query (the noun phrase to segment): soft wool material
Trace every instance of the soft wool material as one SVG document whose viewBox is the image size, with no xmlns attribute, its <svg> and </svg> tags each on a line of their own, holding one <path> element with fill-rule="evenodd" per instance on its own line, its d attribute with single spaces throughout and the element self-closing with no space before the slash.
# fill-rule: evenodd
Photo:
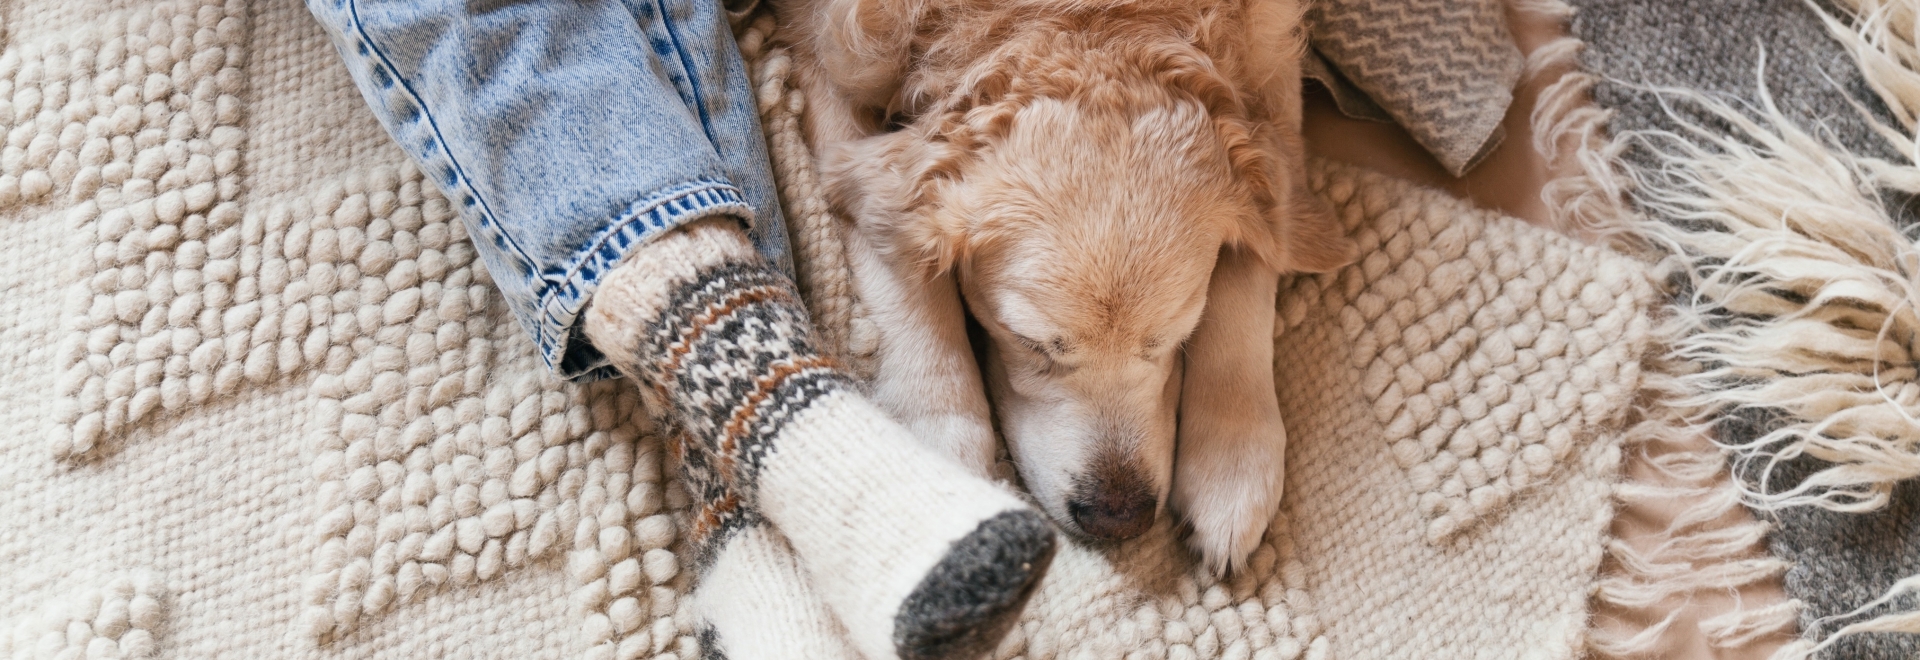
<svg viewBox="0 0 1920 660">
<path fill-rule="evenodd" d="M 1920 569 L 1920 489 L 1912 478 L 1913 426 L 1901 411 L 1911 409 L 1912 374 L 1863 357 L 1898 350 L 1907 312 L 1887 313 L 1909 300 L 1911 242 L 1897 228 L 1912 223 L 1911 145 L 1914 71 L 1911 0 L 1723 1 L 1570 0 L 1579 8 L 1571 27 L 1588 44 L 1581 61 L 1603 79 L 1592 90 L 1615 139 L 1604 148 L 1624 157 L 1616 177 L 1655 224 L 1643 230 L 1678 255 L 1676 281 L 1685 282 L 1671 334 L 1698 373 L 1684 382 L 1675 400 L 1691 414 L 1682 424 L 1710 424 L 1718 442 L 1731 447 L 1745 497 L 1727 486 L 1720 507 L 1743 501 L 1755 508 L 1771 559 L 1759 560 L 1732 535 L 1714 552 L 1704 536 L 1683 534 L 1659 556 L 1643 557 L 1651 575 L 1685 564 L 1700 579 L 1695 588 L 1723 591 L 1730 583 L 1782 578 L 1789 601 L 1700 622 L 1700 632 L 1717 647 L 1742 648 L 1771 633 L 1799 631 L 1810 640 L 1826 640 L 1822 658 L 1905 658 L 1920 653 L 1920 637 L 1860 630 L 1833 638 L 1843 627 L 1920 610 L 1920 596 L 1891 590 Z M 1685 579 L 1613 592 L 1636 597 L 1684 593 Z M 1855 473 L 1803 490 L 1795 488 L 1837 464 Z M 1891 316 L 1891 335 L 1883 349 L 1873 336 Z M 1867 497 L 1831 497 L 1835 485 Z M 1890 139 L 1875 123 L 1908 137 Z M 1854 22 L 1851 10 L 1873 19 Z"/>
<path fill-rule="evenodd" d="M 711 557 L 694 595 L 694 606 L 705 619 L 700 642 L 708 657 L 779 660 L 858 660 L 861 656 L 848 646 L 846 632 L 828 610 L 783 537 L 766 525 L 757 521 L 740 527 Z"/>
<path fill-rule="evenodd" d="M 1651 129 L 1672 130 L 1679 127 L 1660 96 L 1647 87 L 1675 87 L 1754 102 L 1763 79 L 1784 114 L 1797 124 L 1822 130 L 1854 151 L 1878 157 L 1896 157 L 1852 103 L 1885 113 L 1885 106 L 1876 98 L 1860 70 L 1805 0 L 1568 0 L 1577 10 L 1570 29 L 1587 44 L 1580 59 L 1585 68 L 1607 78 L 1593 89 L 1595 104 L 1614 112 L 1607 126 L 1614 135 Z M 1682 116 L 1725 133 L 1733 127 L 1684 106 L 1675 108 Z M 1654 164 L 1646 153 L 1629 154 L 1641 167 Z"/>
<path fill-rule="evenodd" d="M 689 488 L 699 504 L 690 534 L 698 562 L 711 562 L 741 529 L 765 520 L 784 534 L 861 651 L 869 657 L 950 658 L 976 655 L 997 643 L 1046 568 L 1055 550 L 1054 531 L 1041 515 L 999 487 L 968 475 L 960 466 L 920 448 L 904 430 L 859 396 L 848 376 L 810 346 L 805 311 L 788 282 L 758 258 L 738 225 L 717 219 L 699 221 L 643 246 L 608 276 L 587 315 L 586 334 L 614 363 L 652 392 L 652 407 L 684 430 L 678 449 Z"/>
</svg>

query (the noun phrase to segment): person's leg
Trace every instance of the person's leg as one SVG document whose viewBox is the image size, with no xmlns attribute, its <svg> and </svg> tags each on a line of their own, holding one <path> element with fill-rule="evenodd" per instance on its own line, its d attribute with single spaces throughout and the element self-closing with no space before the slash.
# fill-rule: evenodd
<svg viewBox="0 0 1920 660">
<path fill-rule="evenodd" d="M 481 257 L 518 321 L 532 334 L 547 364 L 566 378 L 613 375 L 602 356 L 577 336 L 577 317 L 608 270 L 639 244 L 695 218 L 726 214 L 748 221 L 750 237 L 771 263 L 787 268 L 786 238 L 747 74 L 718 3 L 686 0 L 598 0 L 507 2 L 456 0 L 308 0 L 309 7 L 328 29 L 366 100 L 392 136 L 459 210 Z"/>
<path fill-rule="evenodd" d="M 1056 540 L 1051 524 L 1017 497 L 917 443 L 906 431 L 858 394 L 848 376 L 813 348 L 797 294 L 752 251 L 738 230 L 718 219 L 699 221 L 641 247 L 609 276 L 586 314 L 585 333 L 622 369 L 640 381 L 653 410 L 667 412 L 692 435 L 683 460 L 692 482 L 727 484 L 698 494 L 694 539 L 762 515 L 786 536 L 827 604 L 840 616 L 858 649 L 869 658 L 959 658 L 986 652 L 1004 633 L 1051 560 Z"/>
<path fill-rule="evenodd" d="M 784 255 L 754 104 L 719 7 L 705 2 L 619 3 L 609 0 L 558 0 L 499 4 L 444 0 L 311 0 L 310 6 L 333 33 L 355 80 L 388 130 L 462 211 L 478 250 L 509 304 L 555 369 L 565 376 L 604 375 L 612 365 L 639 377 L 657 415 L 688 432 L 686 481 L 703 503 L 702 517 L 744 516 L 731 532 L 706 535 L 703 579 L 750 574 L 757 556 L 784 551 L 746 523 L 764 518 L 788 540 L 805 575 L 776 591 L 805 600 L 811 582 L 867 657 L 944 657 L 994 643 L 1046 567 L 1056 542 L 1050 525 L 1015 497 L 922 451 L 806 346 L 806 316 L 777 264 Z M 692 358 L 654 333 L 665 327 L 708 329 Z M 689 307 L 639 295 L 635 291 L 670 291 Z M 808 614 L 787 623 L 814 629 L 822 617 Z M 590 299 L 599 323 L 578 322 Z M 771 299 L 726 299 L 748 290 Z M 752 241 L 735 220 L 754 220 Z M 708 617 L 716 626 L 746 618 Z M 715 373 L 734 378 L 720 388 Z"/>
</svg>

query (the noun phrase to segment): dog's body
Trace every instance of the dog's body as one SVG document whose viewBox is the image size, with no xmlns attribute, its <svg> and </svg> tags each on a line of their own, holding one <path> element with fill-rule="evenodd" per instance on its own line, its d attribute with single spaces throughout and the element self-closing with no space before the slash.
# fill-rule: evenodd
<svg viewBox="0 0 1920 660">
<path fill-rule="evenodd" d="M 1257 544 L 1279 503 L 1285 439 L 1271 374 L 1274 298 L 1278 272 L 1329 270 L 1350 260 L 1350 245 L 1303 186 L 1298 64 L 1304 47 L 1298 0 L 788 0 L 777 7 L 809 108 L 809 139 L 822 160 L 831 202 L 856 224 L 849 251 L 858 287 L 881 334 L 874 398 L 922 439 L 985 475 L 994 459 L 994 412 L 1024 480 L 1044 508 L 1064 527 L 1099 538 L 1126 538 L 1144 531 L 1167 500 L 1194 528 L 1190 542 L 1215 571 L 1233 569 Z M 965 330 L 969 310 L 989 337 L 977 363 Z"/>
</svg>

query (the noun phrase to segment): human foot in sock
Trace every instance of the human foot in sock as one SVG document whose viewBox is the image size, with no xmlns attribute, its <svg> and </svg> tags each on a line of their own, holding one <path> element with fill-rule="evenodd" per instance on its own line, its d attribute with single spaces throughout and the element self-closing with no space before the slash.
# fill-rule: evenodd
<svg viewBox="0 0 1920 660">
<path fill-rule="evenodd" d="M 847 634 L 823 602 L 797 562 L 787 542 L 754 511 L 735 506 L 730 509 L 702 511 L 689 533 L 698 580 L 693 593 L 694 614 L 701 620 L 702 657 L 765 660 L 859 660 L 859 656 L 849 645 Z M 705 499 L 727 502 L 739 501 L 723 481 L 688 485 Z"/>
<path fill-rule="evenodd" d="M 586 317 L 586 336 L 621 369 L 639 380 L 654 410 L 685 430 L 684 464 L 689 484 L 725 484 L 727 488 L 697 493 L 701 508 L 696 526 L 719 528 L 761 515 L 786 537 L 806 574 L 862 654 L 870 658 L 959 658 L 987 651 L 1004 633 L 1050 562 L 1057 543 L 1050 523 L 1016 497 L 924 448 L 859 394 L 848 377 L 808 344 L 805 311 L 786 280 L 764 265 L 731 218 L 698 221 L 647 243 L 605 278 Z"/>
</svg>

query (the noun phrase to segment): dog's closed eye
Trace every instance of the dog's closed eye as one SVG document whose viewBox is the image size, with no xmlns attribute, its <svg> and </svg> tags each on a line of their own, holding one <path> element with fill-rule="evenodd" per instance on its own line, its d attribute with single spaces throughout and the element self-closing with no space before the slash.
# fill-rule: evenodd
<svg viewBox="0 0 1920 660">
<path fill-rule="evenodd" d="M 1052 351 L 1048 345 L 1016 333 L 1010 333 L 1015 341 L 1023 347 L 1036 354 L 1051 358 Z M 1056 340 L 1055 345 L 1060 344 Z"/>
<path fill-rule="evenodd" d="M 1045 344 L 1022 335 L 1010 333 L 1015 341 L 1040 361 L 1039 371 L 1043 374 L 1049 376 L 1063 375 L 1074 370 L 1074 366 L 1060 363 L 1056 358 L 1056 354 L 1065 352 L 1065 346 L 1064 342 L 1056 338 L 1049 344 Z"/>
</svg>

